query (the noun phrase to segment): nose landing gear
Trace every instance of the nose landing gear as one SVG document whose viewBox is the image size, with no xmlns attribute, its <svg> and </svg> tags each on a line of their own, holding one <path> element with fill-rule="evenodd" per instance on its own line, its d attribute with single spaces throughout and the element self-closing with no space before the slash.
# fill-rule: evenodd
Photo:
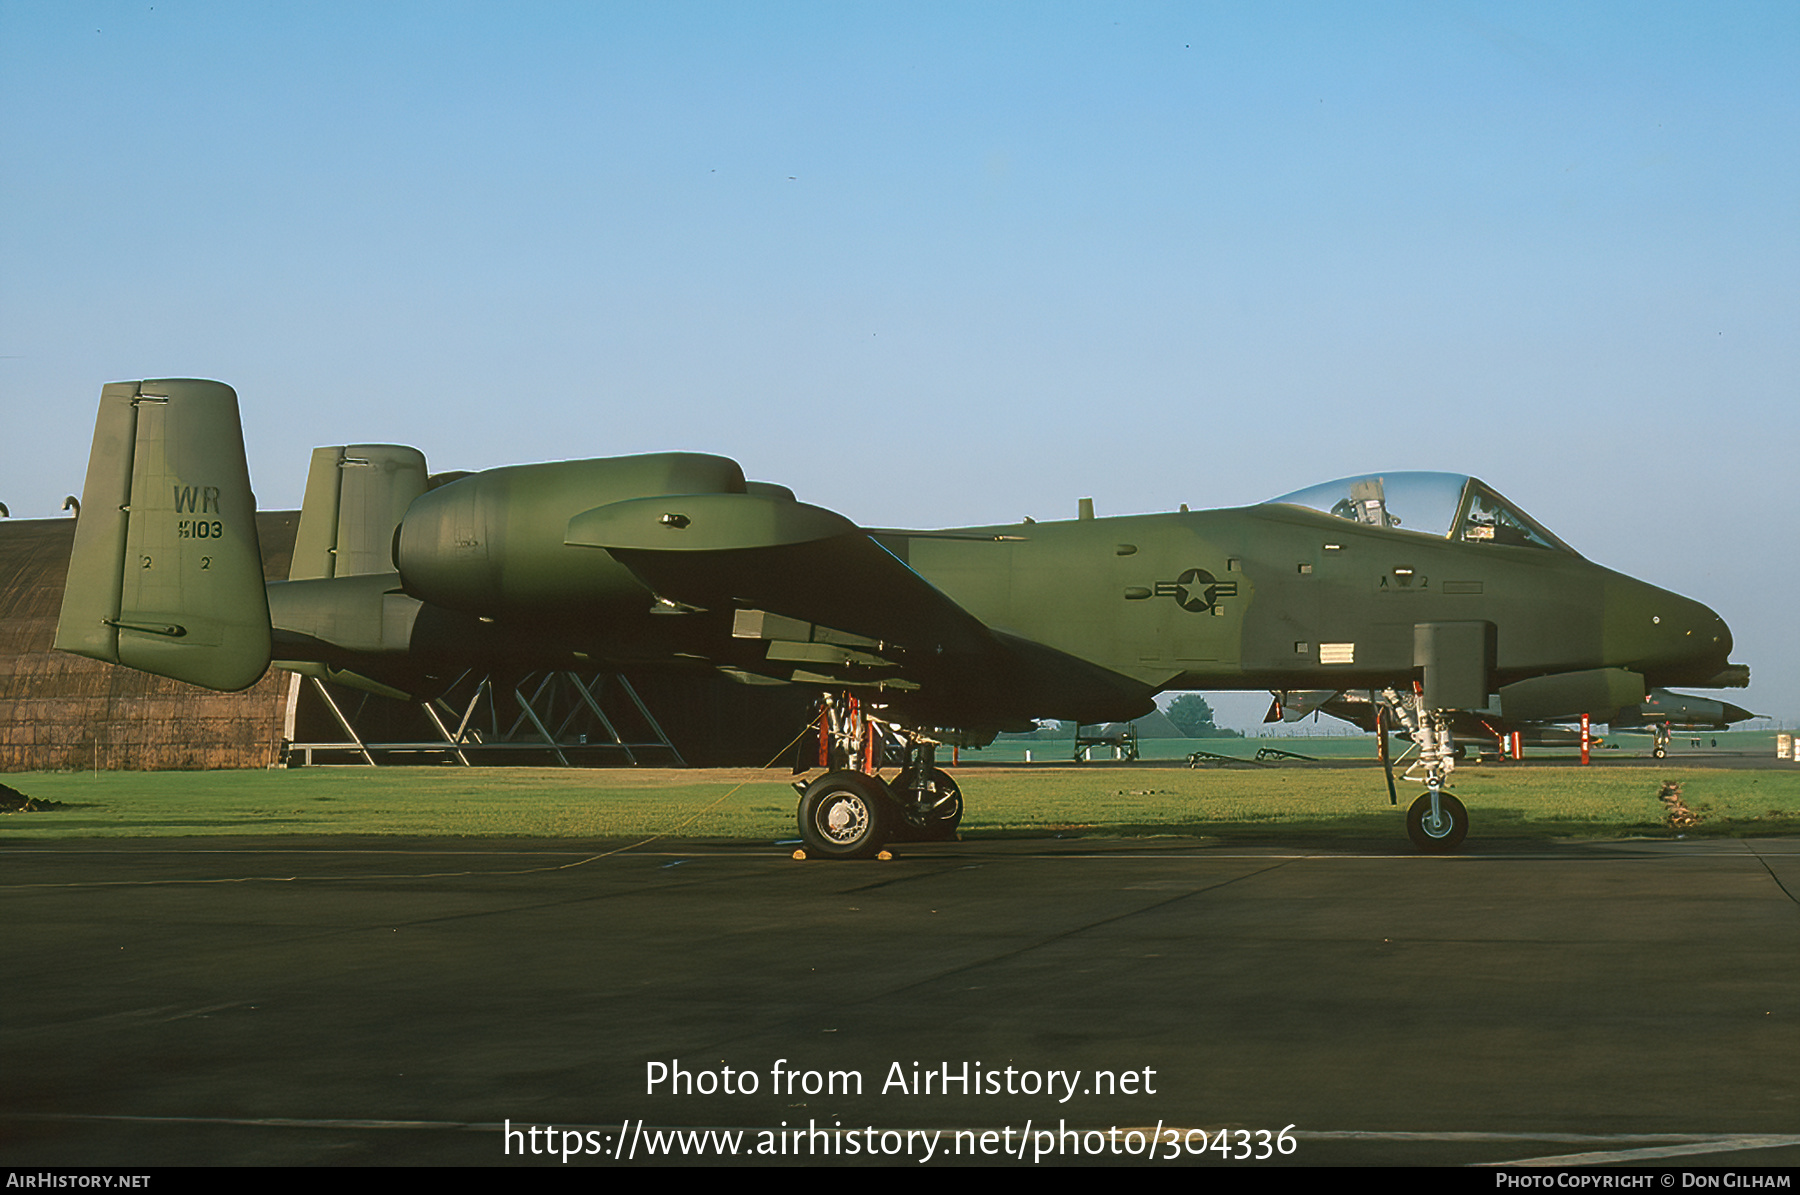
<svg viewBox="0 0 1800 1195">
<path fill-rule="evenodd" d="M 1407 821 L 1409 837 L 1419 850 L 1430 853 L 1450 852 L 1462 843 L 1468 829 L 1469 817 L 1466 809 L 1458 799 L 1439 789 L 1419 797 L 1408 810 Z"/>
<path fill-rule="evenodd" d="M 1428 791 L 1409 806 L 1407 821 L 1409 838 L 1421 852 L 1440 853 L 1455 850 L 1465 839 L 1470 821 L 1465 805 L 1446 791 L 1448 778 L 1454 768 L 1458 752 L 1443 712 L 1426 708 L 1421 687 L 1415 683 L 1412 693 L 1403 697 L 1392 688 L 1383 691 L 1382 704 L 1408 730 L 1420 754 L 1404 777 L 1424 783 Z M 1383 761 L 1387 769 L 1390 798 L 1395 800 L 1392 767 L 1383 751 Z M 1377 725 L 1385 748 L 1385 726 Z"/>
</svg>

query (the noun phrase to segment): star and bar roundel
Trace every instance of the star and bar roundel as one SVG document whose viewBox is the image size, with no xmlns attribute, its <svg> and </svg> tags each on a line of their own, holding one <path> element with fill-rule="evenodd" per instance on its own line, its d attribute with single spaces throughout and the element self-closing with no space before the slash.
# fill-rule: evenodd
<svg viewBox="0 0 1800 1195">
<path fill-rule="evenodd" d="M 1171 597 L 1185 610 L 1192 612 L 1204 612 L 1214 608 L 1220 599 L 1237 595 L 1237 581 L 1219 581 L 1208 570 L 1190 568 L 1173 581 L 1160 581 L 1155 584 L 1154 595 L 1158 597 Z"/>
</svg>

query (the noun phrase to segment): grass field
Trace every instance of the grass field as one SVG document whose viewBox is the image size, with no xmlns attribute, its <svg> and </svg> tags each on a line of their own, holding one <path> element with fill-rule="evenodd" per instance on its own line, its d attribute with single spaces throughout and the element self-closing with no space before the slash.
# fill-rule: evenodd
<svg viewBox="0 0 1800 1195">
<path fill-rule="evenodd" d="M 436 768 L 318 768 L 259 772 L 27 773 L 0 778 L 30 798 L 61 803 L 58 809 L 0 814 L 0 842 L 78 837 L 156 837 L 198 835 L 417 835 L 605 838 L 659 835 L 773 841 L 793 839 L 795 795 L 786 771 L 634 769 L 470 769 Z M 1404 835 L 1403 810 L 1421 789 L 1404 784 L 1399 808 L 1389 807 L 1378 770 L 1306 767 L 1191 769 L 1154 764 L 1065 766 L 970 767 L 957 774 L 968 801 L 964 838 L 1027 833 L 1238 837 L 1295 831 L 1352 837 Z M 1672 759 L 1668 768 L 1464 765 L 1454 775 L 1454 791 L 1473 813 L 1473 838 L 1674 837 L 1657 792 L 1664 781 L 1679 782 L 1684 803 L 1704 820 L 1688 835 L 1757 836 L 1800 832 L 1800 766 L 1791 771 L 1692 768 Z"/>
</svg>

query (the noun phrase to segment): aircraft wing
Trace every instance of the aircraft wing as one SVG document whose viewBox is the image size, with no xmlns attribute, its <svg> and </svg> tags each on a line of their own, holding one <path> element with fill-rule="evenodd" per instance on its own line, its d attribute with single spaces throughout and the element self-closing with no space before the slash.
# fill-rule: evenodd
<svg viewBox="0 0 1800 1195">
<path fill-rule="evenodd" d="M 1005 728 L 1052 716 L 1088 722 L 1138 717 L 1152 706 L 1152 691 L 1142 683 L 1054 649 L 990 628 L 932 585 L 865 531 L 836 513 L 777 495 L 727 493 L 631 499 L 588 510 L 570 521 L 566 543 L 605 549 L 643 582 L 674 615 L 685 609 L 734 611 L 730 643 L 719 643 L 715 661 L 722 667 L 803 683 L 875 687 L 943 725 Z"/>
</svg>

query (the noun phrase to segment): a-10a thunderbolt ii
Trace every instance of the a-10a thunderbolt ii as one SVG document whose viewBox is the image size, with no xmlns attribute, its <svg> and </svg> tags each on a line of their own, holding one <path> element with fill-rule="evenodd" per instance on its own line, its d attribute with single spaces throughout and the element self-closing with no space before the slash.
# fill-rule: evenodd
<svg viewBox="0 0 1800 1195">
<path fill-rule="evenodd" d="M 1591 563 L 1480 480 L 1444 473 L 1389 473 L 1333 482 L 1245 508 L 1020 524 L 929 531 L 871 530 L 744 473 L 724 457 L 677 453 L 539 464 L 430 478 L 416 449 L 370 445 L 315 450 L 290 580 L 264 583 L 235 393 L 219 382 L 168 379 L 104 387 L 56 646 L 65 650 L 228 691 L 253 684 L 272 663 L 392 695 L 425 698 L 471 666 L 511 672 L 584 666 L 705 668 L 750 681 L 810 685 L 828 693 L 822 773 L 802 789 L 799 828 L 813 852 L 866 857 L 890 841 L 948 836 L 962 816 L 961 792 L 936 762 L 942 744 L 974 745 L 1046 718 L 1093 724 L 1139 717 L 1168 689 L 1367 690 L 1420 747 L 1410 775 L 1426 785 L 1407 821 L 1422 849 L 1450 849 L 1465 835 L 1468 813 L 1444 788 L 1456 754 L 1445 711 L 1500 707 L 1508 717 L 1530 722 L 1640 702 L 1651 687 L 1745 685 L 1725 622 L 1704 605 Z M 873 725 L 900 740 L 899 773 L 883 780 Z"/>
</svg>

